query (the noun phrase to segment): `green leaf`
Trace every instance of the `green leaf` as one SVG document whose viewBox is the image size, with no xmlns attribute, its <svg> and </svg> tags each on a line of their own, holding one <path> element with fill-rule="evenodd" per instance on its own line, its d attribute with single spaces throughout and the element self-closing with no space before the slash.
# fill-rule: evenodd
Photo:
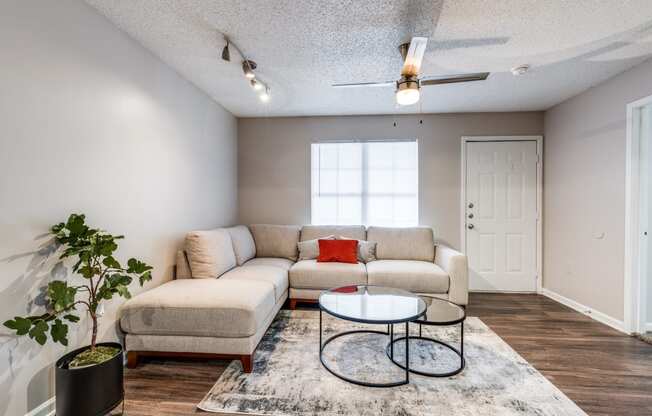
<svg viewBox="0 0 652 416">
<path fill-rule="evenodd" d="M 121 269 L 121 265 L 120 264 L 114 257 L 110 256 L 104 258 L 103 263 L 106 267 L 117 269 Z"/>
<path fill-rule="evenodd" d="M 69 345 L 68 344 L 67 333 L 68 335 L 68 326 L 59 319 L 56 319 L 52 325 L 50 329 L 50 333 L 53 341 L 58 342 L 65 346 Z"/>
<path fill-rule="evenodd" d="M 123 285 L 120 285 L 116 287 L 117 292 L 122 296 L 127 299 L 131 299 L 131 295 L 127 287 Z"/>
<path fill-rule="evenodd" d="M 152 277 L 151 271 L 146 271 L 146 272 L 139 276 L 139 280 L 140 286 L 144 286 L 143 285 L 146 281 L 150 281 Z"/>
<path fill-rule="evenodd" d="M 28 333 L 33 323 L 28 319 L 21 317 L 15 317 L 14 320 L 9 320 L 5 321 L 3 325 L 8 328 L 15 330 L 17 335 L 24 335 Z"/>
<path fill-rule="evenodd" d="M 46 333 L 48 329 L 48 324 L 44 321 L 40 320 L 40 321 L 35 322 L 33 326 L 29 332 L 29 337 L 33 339 L 42 346 L 47 342 L 47 337 Z"/>
<path fill-rule="evenodd" d="M 69 287 L 66 281 L 53 281 L 48 284 L 48 296 L 52 305 L 56 312 L 60 312 L 69 308 L 73 305 L 77 291 L 74 287 Z"/>
<path fill-rule="evenodd" d="M 70 314 L 66 314 L 65 316 L 64 314 L 64 319 L 65 319 L 71 322 L 75 323 L 79 321 L 80 319 L 78 316 Z"/>
<path fill-rule="evenodd" d="M 147 271 L 152 270 L 152 267 L 143 262 L 140 261 L 134 258 L 130 258 L 128 261 L 128 270 L 127 270 L 129 273 L 142 274 Z"/>
<path fill-rule="evenodd" d="M 85 278 L 89 279 L 95 275 L 97 270 L 97 269 L 92 267 L 89 265 L 84 265 L 83 267 L 79 268 L 78 273 L 82 275 Z"/>
</svg>

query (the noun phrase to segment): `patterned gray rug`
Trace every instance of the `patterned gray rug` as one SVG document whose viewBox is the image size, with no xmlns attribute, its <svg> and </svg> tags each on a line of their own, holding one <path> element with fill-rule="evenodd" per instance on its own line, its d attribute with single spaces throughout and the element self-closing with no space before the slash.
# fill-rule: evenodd
<svg viewBox="0 0 652 416">
<path fill-rule="evenodd" d="M 433 378 L 411 375 L 410 384 L 393 388 L 360 387 L 340 380 L 323 368 L 318 357 L 318 311 L 282 311 L 261 342 L 257 351 L 253 373 L 244 375 L 239 361 L 232 362 L 197 408 L 210 412 L 261 415 L 322 415 L 329 416 L 386 415 L 429 415 L 500 416 L 507 415 L 557 416 L 586 415 L 582 410 L 513 350 L 478 318 L 468 318 L 465 325 L 465 353 L 467 365 L 463 373 L 447 378 Z M 357 334 L 336 339 L 325 348 L 325 358 L 329 365 L 348 376 L 375 382 L 400 380 L 404 373 L 388 360 L 384 352 L 388 337 L 374 334 Z M 414 339 L 410 344 L 411 366 L 426 371 L 452 370 L 458 362 L 451 351 Z M 325 337 L 346 330 L 371 327 L 339 320 L 324 314 Z M 459 338 L 459 328 L 424 327 L 423 334 L 455 343 Z M 396 344 L 396 358 L 403 353 L 402 342 Z M 412 335 L 416 335 L 416 326 L 412 326 Z"/>
</svg>

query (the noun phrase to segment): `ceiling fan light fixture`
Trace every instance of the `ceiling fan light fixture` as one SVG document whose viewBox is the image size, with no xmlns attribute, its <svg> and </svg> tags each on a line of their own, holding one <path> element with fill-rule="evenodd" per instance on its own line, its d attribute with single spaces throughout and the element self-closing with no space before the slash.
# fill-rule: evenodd
<svg viewBox="0 0 652 416">
<path fill-rule="evenodd" d="M 417 79 L 411 78 L 403 78 L 397 83 L 396 98 L 398 104 L 402 106 L 412 105 L 417 103 L 420 98 L 419 83 Z"/>
</svg>

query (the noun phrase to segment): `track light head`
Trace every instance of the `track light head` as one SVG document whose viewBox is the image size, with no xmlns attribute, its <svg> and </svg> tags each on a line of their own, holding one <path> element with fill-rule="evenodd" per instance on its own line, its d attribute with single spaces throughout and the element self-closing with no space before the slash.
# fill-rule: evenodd
<svg viewBox="0 0 652 416">
<path fill-rule="evenodd" d="M 265 88 L 265 90 L 264 91 L 260 93 L 259 97 L 262 102 L 267 102 L 269 101 L 271 97 L 269 88 Z"/>
<path fill-rule="evenodd" d="M 230 54 L 229 45 L 229 41 L 227 38 L 226 43 L 222 51 L 222 59 L 225 61 L 230 62 Z"/>
<path fill-rule="evenodd" d="M 256 63 L 253 61 L 249 60 L 245 60 L 242 62 L 242 66 L 245 77 L 249 79 L 254 79 L 256 74 L 252 71 L 256 69 Z"/>
<path fill-rule="evenodd" d="M 259 91 L 263 89 L 264 88 L 262 83 L 256 79 L 255 78 L 250 80 L 250 83 L 252 87 L 255 91 Z"/>
</svg>

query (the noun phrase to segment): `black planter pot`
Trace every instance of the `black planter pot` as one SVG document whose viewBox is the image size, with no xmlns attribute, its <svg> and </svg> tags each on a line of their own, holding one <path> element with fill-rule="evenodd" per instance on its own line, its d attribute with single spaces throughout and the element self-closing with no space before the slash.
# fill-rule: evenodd
<svg viewBox="0 0 652 416">
<path fill-rule="evenodd" d="M 73 358 L 88 347 L 80 348 L 65 355 L 58 360 L 55 367 L 56 379 L 56 416 L 99 416 L 104 415 L 121 403 L 124 397 L 123 378 L 123 350 L 121 345 L 117 343 L 101 343 L 97 346 L 106 346 L 119 348 L 120 352 L 114 357 L 103 363 L 86 367 L 69 369 L 68 365 Z"/>
</svg>

